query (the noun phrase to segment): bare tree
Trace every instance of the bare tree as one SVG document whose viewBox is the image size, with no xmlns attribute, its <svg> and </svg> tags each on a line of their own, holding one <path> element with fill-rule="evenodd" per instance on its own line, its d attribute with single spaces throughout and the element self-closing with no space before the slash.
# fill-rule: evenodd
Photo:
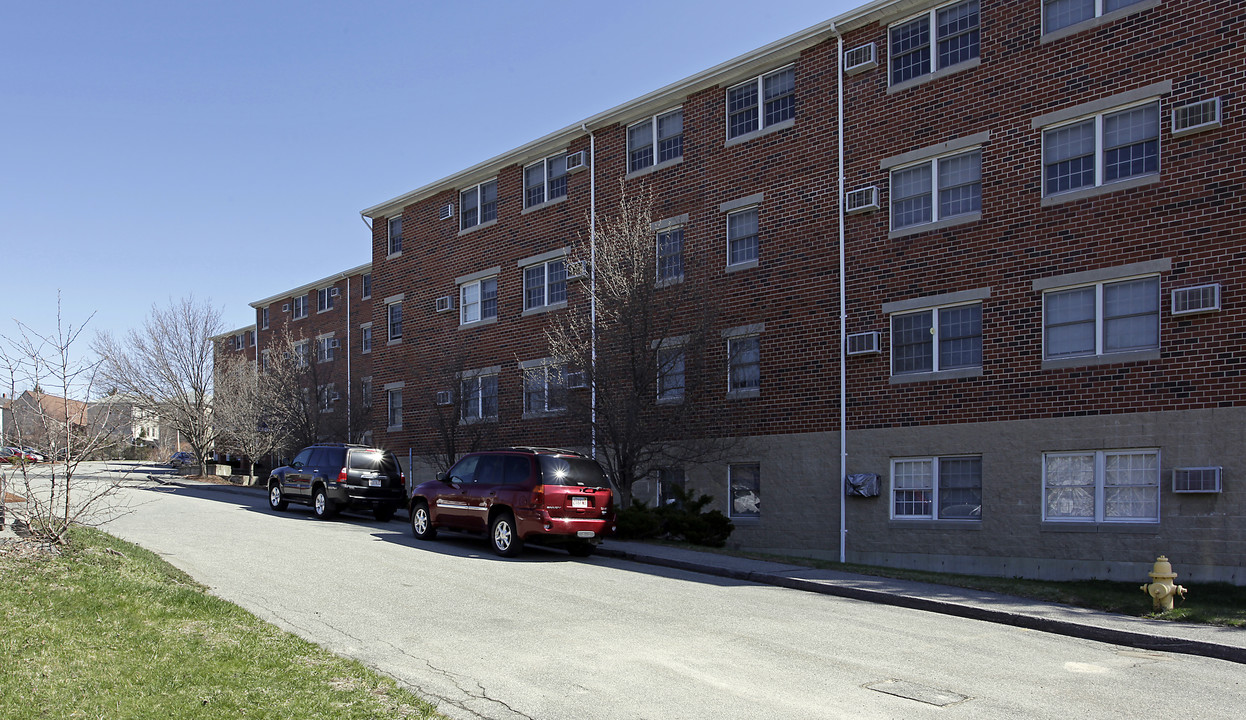
<svg viewBox="0 0 1246 720">
<path fill-rule="evenodd" d="M 131 329 L 123 339 L 106 332 L 97 334 L 93 347 L 102 360 L 102 375 L 105 382 L 132 399 L 138 408 L 157 415 L 189 444 L 200 464 L 200 474 L 206 474 L 206 456 L 216 436 L 211 411 L 213 384 L 213 337 L 223 330 L 220 311 L 205 301 L 201 303 L 192 296 L 169 304 L 166 308 L 154 306 L 141 329 Z"/>
<path fill-rule="evenodd" d="M 446 471 L 464 454 L 496 445 L 499 437 L 497 417 L 498 409 L 497 374 L 473 372 L 469 367 L 465 346 L 461 346 L 447 356 L 447 361 L 437 375 L 437 386 L 445 389 L 435 391 L 427 400 L 431 408 L 429 423 L 437 442 L 437 451 L 431 458 L 437 470 Z"/>
<path fill-rule="evenodd" d="M 9 439 L 51 461 L 47 464 L 19 460 L 0 470 L 0 518 L 5 517 L 4 499 L 6 490 L 13 489 L 25 497 L 24 507 L 11 513 L 26 523 L 33 535 L 47 542 L 63 543 L 68 529 L 75 524 L 91 524 L 112 518 L 120 511 L 113 499 L 121 480 L 111 474 L 109 479 L 80 479 L 78 471 L 81 462 L 97 454 L 114 441 L 108 422 L 91 423 L 85 399 L 96 393 L 100 361 L 91 355 L 80 356 L 75 346 L 89 319 L 77 327 L 63 320 L 58 301 L 56 330 L 42 333 L 19 321 L 14 336 L 0 336 L 0 369 L 13 400 L 12 405 L 15 421 L 8 431 Z M 32 389 L 16 395 L 19 387 Z"/>
<path fill-rule="evenodd" d="M 568 264 L 582 262 L 592 270 L 592 280 L 582 285 L 588 302 L 572 304 L 566 313 L 553 316 L 547 332 L 552 354 L 566 364 L 567 373 L 582 372 L 593 393 L 567 392 L 568 409 L 592 432 L 602 459 L 619 483 L 625 504 L 630 504 L 632 484 L 666 465 L 685 466 L 719 459 L 724 444 L 713 439 L 704 421 L 704 407 L 698 407 L 715 313 L 704 273 L 682 246 L 682 231 L 654 229 L 651 194 L 628 195 L 622 185 L 616 210 L 598 220 L 594 238 L 581 238 L 569 253 Z"/>
<path fill-rule="evenodd" d="M 255 484 L 254 468 L 257 461 L 283 447 L 287 441 L 283 424 L 277 421 L 275 392 L 276 388 L 273 376 L 259 371 L 254 362 L 246 359 L 231 359 L 216 369 L 215 390 L 213 406 L 213 421 L 218 433 L 218 448 L 246 457 L 248 461 L 247 484 Z"/>
<path fill-rule="evenodd" d="M 288 450 L 304 447 L 318 442 L 347 440 L 347 421 L 345 413 L 336 412 L 340 394 L 322 363 L 317 362 L 313 341 L 295 336 L 287 328 L 278 338 L 270 350 L 265 372 L 272 382 L 271 397 L 273 422 L 280 427 L 286 443 L 282 449 Z"/>
</svg>

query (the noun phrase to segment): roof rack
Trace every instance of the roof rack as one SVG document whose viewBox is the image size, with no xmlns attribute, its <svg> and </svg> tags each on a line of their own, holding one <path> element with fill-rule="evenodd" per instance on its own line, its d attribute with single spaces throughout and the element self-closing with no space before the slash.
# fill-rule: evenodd
<svg viewBox="0 0 1246 720">
<path fill-rule="evenodd" d="M 534 446 L 511 446 L 509 447 L 498 448 L 498 450 L 503 450 L 525 452 L 536 454 L 542 453 L 568 455 L 586 458 L 589 456 L 580 452 L 558 448 Z"/>
</svg>

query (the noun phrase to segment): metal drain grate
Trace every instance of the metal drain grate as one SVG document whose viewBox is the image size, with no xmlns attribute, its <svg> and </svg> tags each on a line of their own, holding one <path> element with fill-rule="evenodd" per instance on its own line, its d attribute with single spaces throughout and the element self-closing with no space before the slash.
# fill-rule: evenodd
<svg viewBox="0 0 1246 720">
<path fill-rule="evenodd" d="M 894 696 L 917 701 L 940 707 L 956 704 L 965 701 L 969 697 L 952 692 L 929 687 L 910 682 L 899 680 L 888 680 L 865 685 L 866 688 Z"/>
</svg>

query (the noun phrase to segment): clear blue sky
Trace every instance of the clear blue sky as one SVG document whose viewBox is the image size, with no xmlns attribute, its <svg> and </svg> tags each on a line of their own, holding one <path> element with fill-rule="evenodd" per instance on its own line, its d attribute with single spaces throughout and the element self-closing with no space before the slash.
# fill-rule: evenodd
<svg viewBox="0 0 1246 720">
<path fill-rule="evenodd" d="M 248 303 L 370 260 L 369 232 L 357 213 L 371 206 L 863 4 L 846 1 L 643 0 L 624 3 L 483 0 L 478 2 L 232 2 L 0 0 L 0 334 L 13 335 L 13 317 L 41 329 L 53 326 L 58 289 L 66 320 L 79 324 L 95 311 L 89 329 L 123 333 L 141 323 L 152 305 L 193 293 L 220 306 L 228 330 L 254 322 Z"/>
</svg>

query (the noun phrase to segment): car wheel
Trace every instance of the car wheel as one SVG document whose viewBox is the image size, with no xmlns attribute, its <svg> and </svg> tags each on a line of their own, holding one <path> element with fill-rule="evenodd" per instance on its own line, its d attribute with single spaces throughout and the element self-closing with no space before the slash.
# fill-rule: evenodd
<svg viewBox="0 0 1246 720">
<path fill-rule="evenodd" d="M 577 542 L 568 546 L 568 550 L 569 554 L 575 557 L 589 557 L 594 552 L 595 547 L 592 543 L 586 542 Z"/>
<path fill-rule="evenodd" d="M 270 508 L 275 511 L 282 511 L 288 508 L 288 501 L 286 500 L 282 491 L 280 481 L 270 481 L 269 488 L 269 498 Z"/>
<path fill-rule="evenodd" d="M 388 506 L 379 506 L 374 511 L 374 516 L 377 521 L 382 522 L 387 522 L 391 520 L 395 514 L 397 508 L 389 504 Z"/>
<path fill-rule="evenodd" d="M 411 513 L 411 523 L 413 534 L 417 539 L 424 540 L 432 540 L 436 538 L 437 530 L 431 523 L 431 518 L 427 504 L 422 501 L 413 506 Z"/>
<path fill-rule="evenodd" d="M 514 519 L 510 514 L 500 514 L 494 520 L 490 529 L 490 542 L 495 553 L 504 557 L 513 557 L 519 554 L 523 546 L 523 541 L 518 535 Z"/>
<path fill-rule="evenodd" d="M 316 517 L 322 519 L 327 519 L 336 514 L 336 507 L 334 502 L 328 498 L 324 486 L 318 486 L 315 491 L 313 497 L 313 511 Z"/>
</svg>

